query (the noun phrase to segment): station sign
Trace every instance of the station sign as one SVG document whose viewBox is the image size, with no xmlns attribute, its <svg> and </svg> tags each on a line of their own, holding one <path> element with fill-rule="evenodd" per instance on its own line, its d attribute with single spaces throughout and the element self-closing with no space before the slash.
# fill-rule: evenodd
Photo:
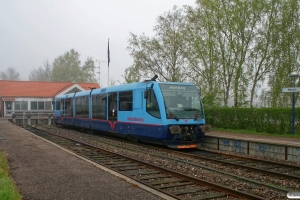
<svg viewBox="0 0 300 200">
<path fill-rule="evenodd" d="M 292 87 L 290 88 L 282 88 L 282 92 L 300 92 L 300 87 Z"/>
</svg>

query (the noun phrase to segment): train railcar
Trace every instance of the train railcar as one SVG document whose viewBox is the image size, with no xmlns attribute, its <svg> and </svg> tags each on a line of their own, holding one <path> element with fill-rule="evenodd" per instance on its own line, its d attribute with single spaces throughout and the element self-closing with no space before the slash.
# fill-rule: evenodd
<svg viewBox="0 0 300 200">
<path fill-rule="evenodd" d="M 199 92 L 195 85 L 191 83 L 167 82 L 156 82 L 155 77 L 148 81 L 101 88 L 69 94 L 61 95 L 55 98 L 54 122 L 58 124 L 113 133 L 123 136 L 131 140 L 165 145 L 171 148 L 195 148 L 200 143 L 204 136 L 205 132 L 210 131 L 210 126 L 205 124 L 204 112 Z"/>
</svg>

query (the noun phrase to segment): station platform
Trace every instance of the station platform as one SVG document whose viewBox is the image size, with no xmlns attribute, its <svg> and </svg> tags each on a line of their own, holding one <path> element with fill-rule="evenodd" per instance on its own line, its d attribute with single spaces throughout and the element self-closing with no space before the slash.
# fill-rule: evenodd
<svg viewBox="0 0 300 200">
<path fill-rule="evenodd" d="M 239 153 L 237 154 L 250 155 L 256 157 L 263 157 L 273 159 L 288 161 L 298 164 L 300 164 L 300 138 L 293 137 L 275 136 L 269 135 L 249 134 L 232 132 L 220 131 L 213 131 L 205 134 L 205 138 L 201 144 L 201 147 L 207 148 L 224 152 Z"/>
<path fill-rule="evenodd" d="M 300 147 L 300 138 L 289 137 L 279 136 L 265 135 L 251 134 L 234 132 L 224 131 L 212 131 L 204 134 L 207 136 L 223 138 L 241 140 L 254 142 L 258 142 L 270 144 L 286 145 L 291 146 Z"/>
<path fill-rule="evenodd" d="M 54 144 L 50 143 L 43 139 L 11 123 L 5 118 L 0 118 L 0 151 L 7 157 L 10 170 L 10 174 L 19 190 L 23 200 L 41 199 L 45 200 L 50 199 L 64 200 L 85 199 L 108 199 L 119 200 L 128 199 L 151 200 L 166 199 L 164 195 L 151 190 L 151 188 L 146 187 L 119 174 L 113 172 L 106 168 L 83 159 L 69 151 L 65 150 Z"/>
</svg>

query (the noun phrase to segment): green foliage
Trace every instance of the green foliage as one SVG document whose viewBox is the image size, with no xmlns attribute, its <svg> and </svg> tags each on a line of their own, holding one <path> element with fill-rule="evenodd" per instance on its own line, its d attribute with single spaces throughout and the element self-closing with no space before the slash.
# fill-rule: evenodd
<svg viewBox="0 0 300 200">
<path fill-rule="evenodd" d="M 12 180 L 9 178 L 8 173 L 8 168 L 7 161 L 2 152 L 0 150 L 0 199 L 3 200 L 17 200 L 21 199 L 21 197 Z"/>
<path fill-rule="evenodd" d="M 139 74 L 139 70 L 137 65 L 134 65 L 130 67 L 126 69 L 125 68 L 125 73 L 126 74 L 122 75 L 125 81 L 125 83 L 130 83 L 137 82 L 141 81 L 141 75 Z"/>
<path fill-rule="evenodd" d="M 196 0 L 196 7 L 187 6 L 182 9 L 174 9 L 157 18 L 157 23 L 154 27 L 155 36 L 151 38 L 144 35 L 138 36 L 131 33 L 129 43 L 130 54 L 134 60 L 134 64 L 126 72 L 126 82 L 131 82 L 135 76 L 138 80 L 158 74 L 160 81 L 169 81 L 192 82 L 196 84 L 201 91 L 205 105 L 211 107 L 222 105 L 228 107 L 232 98 L 234 107 L 246 107 L 261 106 L 284 107 L 288 101 L 288 96 L 281 93 L 282 87 L 291 86 L 288 74 L 294 71 L 300 71 L 300 66 L 295 63 L 300 52 L 300 0 L 255 0 L 251 1 L 231 0 L 224 1 L 208 0 Z M 254 105 L 255 100 L 261 92 L 261 105 Z"/>
<path fill-rule="evenodd" d="M 139 79 L 147 79 L 153 77 L 154 74 L 158 75 L 160 81 L 167 81 L 180 82 L 187 81 L 190 74 L 189 68 L 190 60 L 186 58 L 187 56 L 187 50 L 189 46 L 182 39 L 183 31 L 187 21 L 182 9 L 178 9 L 175 6 L 172 11 L 168 12 L 163 15 L 158 17 L 156 26 L 154 26 L 154 30 L 156 33 L 155 37 L 151 38 L 148 37 L 143 34 L 139 37 L 131 32 L 129 40 L 129 45 L 127 48 L 134 60 L 133 66 L 130 67 L 126 73 L 126 77 L 136 74 Z M 132 79 L 128 80 L 132 82 Z"/>
<path fill-rule="evenodd" d="M 286 94 L 282 94 L 282 87 L 292 87 L 291 81 L 288 75 L 293 71 L 299 72 L 300 66 L 296 61 L 298 56 L 300 56 L 300 17 L 299 12 L 300 8 L 300 4 L 299 0 L 285 0 L 279 1 L 270 1 L 270 5 L 274 5 L 274 9 L 276 12 L 276 16 L 273 17 L 273 26 L 274 26 L 272 34 L 272 56 L 274 68 L 269 74 L 268 84 L 270 88 L 269 92 L 265 92 L 262 98 L 269 103 L 271 107 L 286 106 L 287 99 L 290 97 Z"/>
<path fill-rule="evenodd" d="M 291 108 L 205 108 L 206 119 L 206 123 L 210 124 L 214 127 L 218 128 L 233 129 L 253 130 L 257 132 L 264 132 L 272 134 L 291 134 Z M 300 134 L 300 108 L 295 108 L 295 133 Z"/>
<path fill-rule="evenodd" d="M 96 80 L 94 72 L 95 68 L 95 64 L 92 58 L 90 57 L 88 57 L 83 66 L 81 69 L 81 80 L 79 81 L 84 82 L 97 82 L 97 80 Z"/>
<path fill-rule="evenodd" d="M 52 77 L 52 81 L 67 82 L 96 82 L 96 80 L 94 77 L 94 71 L 95 67 L 94 62 L 92 58 L 88 58 L 86 62 L 84 64 L 82 68 L 81 65 L 81 61 L 79 60 L 80 54 L 72 48 L 71 50 L 60 56 L 54 60 L 53 64 Z"/>
</svg>

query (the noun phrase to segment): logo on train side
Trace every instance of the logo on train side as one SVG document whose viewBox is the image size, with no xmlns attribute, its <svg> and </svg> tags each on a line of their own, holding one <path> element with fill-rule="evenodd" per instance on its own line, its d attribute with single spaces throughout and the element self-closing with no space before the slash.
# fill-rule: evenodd
<svg viewBox="0 0 300 200">
<path fill-rule="evenodd" d="M 131 117 L 127 117 L 127 120 L 130 121 L 143 122 L 144 122 L 144 118 Z"/>
<path fill-rule="evenodd" d="M 116 121 L 113 122 L 109 121 L 111 129 L 114 130 L 115 124 L 118 122 Z"/>
<path fill-rule="evenodd" d="M 187 123 L 189 119 L 185 119 L 183 120 Z"/>
</svg>

